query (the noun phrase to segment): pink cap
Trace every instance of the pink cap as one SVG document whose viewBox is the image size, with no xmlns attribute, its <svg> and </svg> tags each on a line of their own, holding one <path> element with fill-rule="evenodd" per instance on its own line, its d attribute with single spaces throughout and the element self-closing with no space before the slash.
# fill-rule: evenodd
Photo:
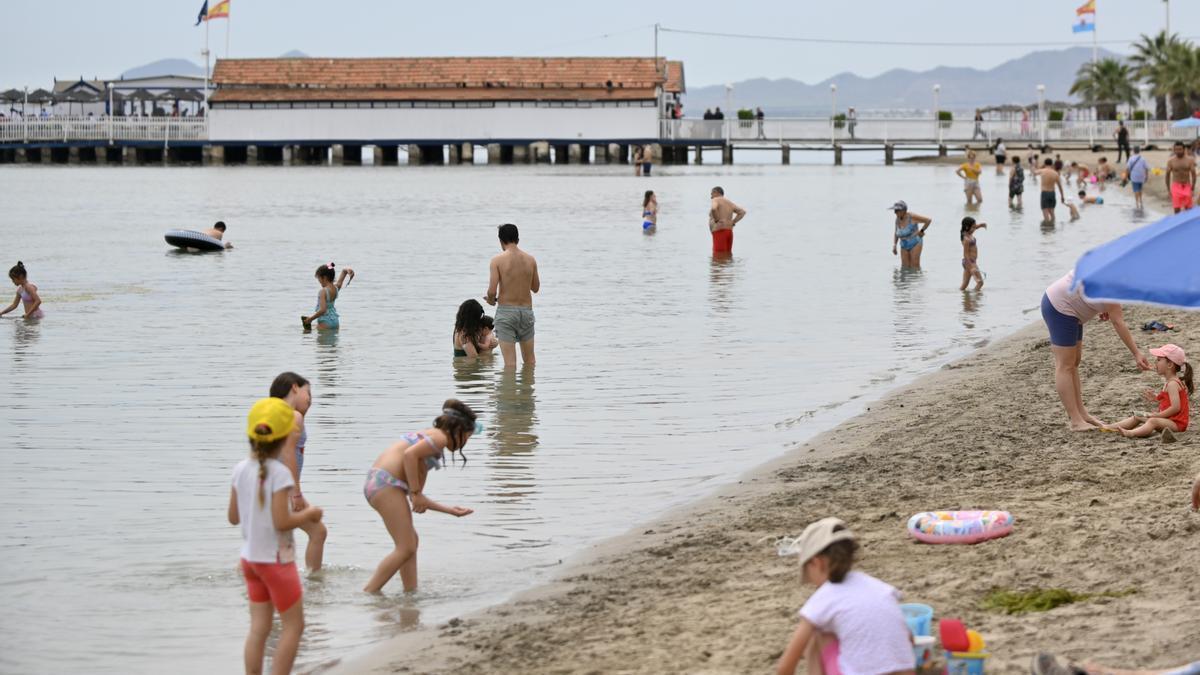
<svg viewBox="0 0 1200 675">
<path fill-rule="evenodd" d="M 1153 348 L 1149 350 L 1152 355 L 1167 359 L 1176 365 L 1182 367 L 1186 361 L 1186 356 L 1184 350 L 1180 347 L 1174 344 L 1169 343 L 1159 348 Z"/>
</svg>

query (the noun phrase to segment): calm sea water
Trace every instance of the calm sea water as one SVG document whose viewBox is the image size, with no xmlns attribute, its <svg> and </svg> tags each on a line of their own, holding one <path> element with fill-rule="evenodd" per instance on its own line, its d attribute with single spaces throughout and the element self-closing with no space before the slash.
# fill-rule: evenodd
<svg viewBox="0 0 1200 675">
<path fill-rule="evenodd" d="M 1114 189 L 1078 223 L 1042 228 L 1032 183 L 1025 212 L 1009 212 L 1001 195 L 1004 179 L 985 174 L 979 261 L 989 277 L 983 294 L 959 293 L 961 190 L 949 167 L 815 166 L 657 167 L 653 179 L 635 179 L 625 167 L 265 168 L 2 168 L 4 268 L 22 258 L 46 302 L 43 322 L 0 319 L 0 594 L 0 672 L 228 672 L 238 670 L 248 611 L 236 564 L 241 535 L 224 521 L 230 470 L 245 454 L 244 413 L 280 370 L 296 370 L 313 380 L 304 492 L 325 511 L 329 533 L 324 576 L 306 581 L 307 630 L 298 663 L 313 670 L 418 623 L 435 622 L 498 601 L 555 573 L 572 553 L 706 492 L 859 410 L 868 399 L 1033 320 L 1041 290 L 1087 248 L 1145 222 Z M 406 599 L 396 585 L 382 598 L 358 590 L 392 543 L 360 492 L 365 473 L 376 455 L 405 432 L 426 426 L 450 396 L 462 398 L 480 412 L 487 431 L 468 446 L 469 463 L 433 475 L 427 491 L 437 499 L 477 509 L 470 518 L 420 515 L 422 591 Z M 543 288 L 537 299 L 537 370 L 503 373 L 497 360 L 452 360 L 450 337 L 456 305 L 485 291 L 497 223 L 519 223 L 524 247 L 539 258 Z M 297 318 L 315 305 L 314 267 L 332 260 L 359 273 L 338 300 L 343 328 L 338 335 L 303 334 Z M 933 219 L 921 272 L 900 272 L 891 248 L 891 202 L 901 198 Z M 749 211 L 729 261 L 713 261 L 706 227 L 707 191 L 717 183 Z M 177 254 L 161 240 L 167 228 L 205 226 L 225 219 L 235 251 L 210 255 Z M 661 195 L 658 234 L 644 237 L 640 225 L 641 193 L 651 187 Z"/>
</svg>

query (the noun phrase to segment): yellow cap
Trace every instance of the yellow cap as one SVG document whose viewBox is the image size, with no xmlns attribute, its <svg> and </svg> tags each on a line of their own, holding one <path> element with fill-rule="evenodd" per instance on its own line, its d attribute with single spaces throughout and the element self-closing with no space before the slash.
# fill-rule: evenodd
<svg viewBox="0 0 1200 675">
<path fill-rule="evenodd" d="M 294 410 L 281 398 L 267 397 L 259 400 L 252 407 L 247 418 L 247 433 L 250 439 L 259 442 L 271 442 L 287 436 L 291 432 L 294 425 Z M 259 433 L 264 426 L 266 433 Z"/>
</svg>

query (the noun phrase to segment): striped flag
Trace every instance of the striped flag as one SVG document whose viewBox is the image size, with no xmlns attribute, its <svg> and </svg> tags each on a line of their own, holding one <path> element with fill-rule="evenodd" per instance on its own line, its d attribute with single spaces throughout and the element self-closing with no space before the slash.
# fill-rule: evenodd
<svg viewBox="0 0 1200 675">
<path fill-rule="evenodd" d="M 1076 10 L 1077 15 L 1081 16 L 1087 14 L 1096 14 L 1096 0 L 1089 0 Z"/>
<path fill-rule="evenodd" d="M 1091 32 L 1095 32 L 1095 21 L 1089 21 L 1085 18 L 1081 18 L 1079 22 L 1073 26 L 1073 33 Z"/>
<path fill-rule="evenodd" d="M 219 18 L 229 18 L 230 8 L 230 0 L 219 0 L 210 11 L 209 5 L 207 0 L 205 0 L 199 13 L 196 24 L 197 26 L 206 21 Z"/>
</svg>

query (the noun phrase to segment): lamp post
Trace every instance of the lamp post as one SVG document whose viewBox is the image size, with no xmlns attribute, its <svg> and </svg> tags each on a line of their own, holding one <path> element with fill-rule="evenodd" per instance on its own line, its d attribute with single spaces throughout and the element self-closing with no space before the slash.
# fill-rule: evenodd
<svg viewBox="0 0 1200 675">
<path fill-rule="evenodd" d="M 726 111 L 725 120 L 722 121 L 724 134 L 726 142 L 729 142 L 731 138 L 731 132 L 730 119 L 729 115 L 733 114 L 732 103 L 733 87 L 732 83 L 728 83 L 725 85 L 726 103 Z"/>
<path fill-rule="evenodd" d="M 1149 94 L 1150 90 L 1150 85 L 1143 83 L 1139 85 L 1141 97 L 1139 105 L 1142 109 L 1143 115 L 1143 146 L 1149 145 L 1149 117 L 1150 119 L 1149 109 L 1154 103 Z"/>
<path fill-rule="evenodd" d="M 837 87 L 836 83 L 830 83 L 831 99 L 831 115 L 830 119 L 831 135 L 831 145 L 836 141 L 836 109 Z"/>
<path fill-rule="evenodd" d="M 1037 85 L 1038 97 L 1038 106 L 1040 126 L 1040 141 L 1042 146 L 1045 146 L 1046 138 L 1046 116 L 1044 103 L 1045 87 L 1044 83 Z"/>
<path fill-rule="evenodd" d="M 933 90 L 933 97 L 934 103 L 933 116 L 935 123 L 936 134 L 939 146 L 942 145 L 942 127 L 940 119 L 940 106 L 939 102 L 940 88 L 940 84 L 934 84 L 932 88 Z"/>
</svg>

